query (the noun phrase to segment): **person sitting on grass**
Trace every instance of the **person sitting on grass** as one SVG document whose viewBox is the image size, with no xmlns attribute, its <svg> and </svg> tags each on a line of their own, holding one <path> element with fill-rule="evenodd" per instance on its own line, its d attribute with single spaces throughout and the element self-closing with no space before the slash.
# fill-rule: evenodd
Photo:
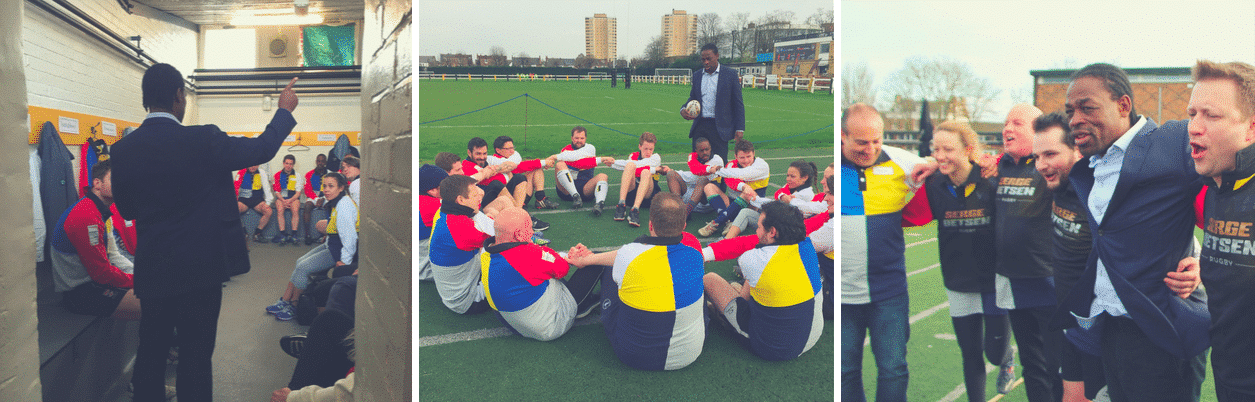
<svg viewBox="0 0 1255 402">
<path fill-rule="evenodd" d="M 544 189 L 544 169 L 554 167 L 556 163 L 556 155 L 552 155 L 546 159 L 522 160 L 521 154 L 515 151 L 514 141 L 511 137 L 503 135 L 496 138 L 493 143 L 495 153 L 487 157 L 488 166 L 497 165 L 507 162 L 512 162 L 518 165 L 515 169 L 504 174 L 507 180 L 513 181 L 513 174 L 522 174 L 531 187 L 522 189 L 527 191 L 527 199 L 523 202 L 525 208 L 534 194 L 536 201 L 535 205 L 536 209 L 556 209 L 559 204 L 547 198 Z"/>
<path fill-rule="evenodd" d="M 114 235 L 105 222 L 111 219 L 110 206 L 113 202 L 111 179 L 111 164 L 108 159 L 94 165 L 91 171 L 92 183 L 85 196 L 65 212 L 50 233 L 52 250 L 50 254 L 53 268 L 55 291 L 62 293 L 64 306 L 72 313 L 116 318 L 126 320 L 139 320 L 141 316 L 141 306 L 133 291 L 133 264 L 117 253 L 115 248 L 108 246 L 115 242 Z"/>
<path fill-rule="evenodd" d="M 506 326 L 523 337 L 544 341 L 553 340 L 563 335 L 572 327 L 574 320 L 589 314 L 600 301 L 600 296 L 593 293 L 605 267 L 591 266 L 577 270 L 570 280 L 563 280 L 570 268 L 568 261 L 550 248 L 533 244 L 530 240 L 533 234 L 528 213 L 520 208 L 511 208 L 500 212 L 494 220 L 496 236 L 486 241 L 481 263 L 483 291 L 491 308 L 495 310 Z"/>
<path fill-rule="evenodd" d="M 297 260 L 289 282 L 282 296 L 276 303 L 265 308 L 266 312 L 272 314 L 280 321 L 289 321 L 295 317 L 294 303 L 309 286 L 309 274 L 355 263 L 357 247 L 358 205 L 347 192 L 347 179 L 339 173 L 329 173 L 323 177 L 323 191 L 328 200 L 326 204 L 332 211 L 326 227 L 326 241 L 308 252 Z"/>
<path fill-rule="evenodd" d="M 713 243 L 702 251 L 707 261 L 737 258 L 745 280 L 744 284 L 730 283 L 715 273 L 707 273 L 704 278 L 705 290 L 713 301 L 710 305 L 715 318 L 731 328 L 732 332 L 757 355 L 765 360 L 782 361 L 797 358 L 815 344 L 822 333 L 824 324 L 822 284 L 815 248 L 806 234 L 802 214 L 797 208 L 778 201 L 772 201 L 763 206 L 755 236 L 745 236 Z"/>
<path fill-rule="evenodd" d="M 829 205 L 824 202 L 824 194 L 815 194 L 813 186 L 816 175 L 816 168 L 813 163 L 802 160 L 798 160 L 791 163 L 787 171 L 786 185 L 775 192 L 774 199 L 798 207 L 806 218 L 827 211 Z M 752 202 L 748 208 L 742 208 L 732 222 L 725 231 L 724 238 L 728 239 L 738 237 L 742 231 L 753 230 L 758 220 L 760 206 L 768 200 L 764 198 Z"/>
<path fill-rule="evenodd" d="M 670 169 L 667 173 L 669 191 L 677 195 L 681 195 L 686 205 L 686 220 L 700 203 L 705 201 L 703 190 L 708 182 L 709 183 L 718 177 L 714 173 L 725 165 L 722 157 L 713 154 L 709 139 L 702 137 L 694 138 L 694 145 L 695 151 L 690 154 L 687 163 L 687 169 Z"/>
<path fill-rule="evenodd" d="M 504 197 L 510 200 L 512 206 L 522 208 L 525 204 L 527 193 L 533 188 L 528 183 L 525 175 L 517 175 L 509 179 L 504 175 L 516 169 L 517 164 L 511 161 L 506 161 L 497 165 L 488 165 L 488 143 L 480 137 L 475 137 L 468 141 L 467 150 L 467 157 L 462 163 L 463 171 L 470 174 L 476 174 L 484 170 L 488 170 L 494 173 L 476 184 L 485 192 L 485 197 L 490 200 Z M 549 228 L 549 224 L 533 217 L 533 230 L 545 230 Z"/>
<path fill-rule="evenodd" d="M 613 267 L 604 271 L 602 279 L 601 322 L 616 356 L 629 367 L 642 370 L 677 370 L 687 366 L 697 359 L 702 350 L 706 329 L 702 307 L 703 296 L 702 275 L 704 268 L 700 243 L 692 234 L 685 232 L 685 207 L 680 197 L 669 193 L 658 193 L 653 197 L 649 226 L 650 233 L 614 251 L 595 254 L 579 243 L 568 255 L 568 261 L 579 268 L 596 265 Z"/>
<path fill-rule="evenodd" d="M 649 132 L 644 132 L 640 137 L 638 143 L 639 151 L 630 154 L 627 160 L 616 160 L 611 167 L 623 171 L 619 194 L 619 199 L 616 209 L 614 220 L 619 221 L 627 220 L 628 225 L 639 228 L 639 209 L 643 207 L 648 208 L 650 196 L 658 187 L 657 182 L 659 174 L 666 174 L 670 170 L 661 164 L 660 155 L 653 152 L 657 141 L 655 135 Z M 626 198 L 633 198 L 633 203 L 631 209 L 627 211 Z"/>
<path fill-rule="evenodd" d="M 592 211 L 592 216 L 600 216 L 604 207 L 604 202 L 608 193 L 608 176 L 603 173 L 594 174 L 594 169 L 598 163 L 608 164 L 614 160 L 608 157 L 597 158 L 596 149 L 592 144 L 587 143 L 587 133 L 585 127 L 577 126 L 571 130 L 571 143 L 562 148 L 560 152 L 555 156 L 555 178 L 558 185 L 556 189 L 559 197 L 564 200 L 572 201 L 572 208 L 580 208 L 585 201 L 595 202 Z"/>
<path fill-rule="evenodd" d="M 270 240 L 280 245 L 289 244 L 297 245 L 295 233 L 300 223 L 299 199 L 304 186 L 301 175 L 297 174 L 294 168 L 295 164 L 295 159 L 294 155 L 289 154 L 284 156 L 282 170 L 274 175 L 273 188 L 277 198 L 274 202 L 279 229 L 275 237 Z M 285 210 L 291 211 L 292 215 L 290 230 L 285 229 L 285 219 L 284 214 Z"/>
<path fill-rule="evenodd" d="M 429 255 L 437 290 L 445 306 L 456 314 L 475 314 L 487 311 L 489 306 L 480 283 L 482 273 L 480 256 L 484 243 L 491 235 L 487 233 L 492 225 L 490 221 L 480 217 L 480 207 L 485 193 L 470 176 L 452 175 L 442 180 L 439 189 L 442 202 L 434 222 L 433 230 L 430 240 Z"/>
<path fill-rule="evenodd" d="M 753 144 L 745 140 L 737 140 L 735 148 L 736 159 L 728 163 L 726 168 L 718 170 L 716 174 L 724 179 L 720 186 L 709 182 L 704 190 L 709 204 L 715 208 L 717 214 L 715 219 L 699 230 L 698 234 L 704 237 L 712 236 L 723 224 L 736 217 L 738 212 L 759 197 L 765 197 L 770 171 L 768 163 L 761 158 L 756 158 Z M 730 193 L 725 194 L 725 185 Z"/>
<path fill-rule="evenodd" d="M 439 186 L 441 181 L 449 175 L 436 165 L 424 164 L 419 169 L 420 176 L 419 181 L 420 193 L 419 197 L 420 229 L 419 256 L 419 265 L 418 280 L 433 280 L 432 267 L 429 258 L 430 239 L 436 214 L 440 207 L 440 199 Z"/>
<path fill-rule="evenodd" d="M 268 178 L 259 171 L 259 165 L 254 165 L 238 172 L 237 178 L 235 183 L 239 213 L 244 214 L 250 209 L 256 210 L 261 216 L 252 236 L 252 241 L 265 244 L 268 240 L 262 237 L 262 233 L 269 221 L 272 211 L 269 205 L 273 200 L 273 196 L 269 190 Z"/>
</svg>

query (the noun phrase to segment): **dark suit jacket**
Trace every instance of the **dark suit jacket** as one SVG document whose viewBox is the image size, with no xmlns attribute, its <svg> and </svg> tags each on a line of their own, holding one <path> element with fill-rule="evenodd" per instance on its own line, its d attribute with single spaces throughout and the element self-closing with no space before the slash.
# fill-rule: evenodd
<svg viewBox="0 0 1255 402">
<path fill-rule="evenodd" d="M 255 138 L 230 137 L 213 125 L 183 126 L 168 118 L 148 118 L 134 132 L 118 141 L 112 149 L 112 188 L 118 211 L 126 219 L 135 219 L 137 232 L 134 275 L 135 292 L 138 297 L 169 297 L 194 289 L 217 286 L 228 279 L 228 272 L 247 271 L 249 263 L 244 234 L 236 204 L 232 172 L 250 166 L 264 163 L 272 159 L 296 123 L 288 111 L 279 109 L 263 133 Z"/>
<path fill-rule="evenodd" d="M 1087 214 L 1094 246 L 1086 269 L 1067 297 L 1061 301 L 1059 318 L 1064 318 L 1068 311 L 1088 317 L 1093 300 L 1098 257 L 1102 257 L 1116 292 L 1130 317 L 1155 344 L 1179 358 L 1192 358 L 1208 348 L 1210 319 L 1206 304 L 1206 294 L 1201 288 L 1188 299 L 1180 299 L 1162 282 L 1167 272 L 1175 270 L 1179 261 L 1188 251 L 1196 219 L 1193 204 L 1203 182 L 1194 169 L 1190 155 L 1185 121 L 1170 121 L 1159 127 L 1147 117 L 1147 123 L 1132 140 L 1126 153 L 1115 190 L 1101 225 L 1096 224 L 1092 214 Z M 1081 200 L 1087 200 L 1094 185 L 1094 169 L 1090 168 L 1088 158 L 1084 158 L 1073 167 L 1069 176 Z"/>
<path fill-rule="evenodd" d="M 715 116 L 716 128 L 721 138 L 728 142 L 733 139 L 735 131 L 745 131 L 745 112 L 743 103 L 740 79 L 735 69 L 720 64 L 715 105 Z M 689 98 L 684 103 L 693 100 L 702 101 L 702 75 L 705 74 L 704 69 L 699 68 L 692 77 L 692 85 Z M 696 118 L 690 129 L 689 137 L 693 139 L 696 135 Z M 704 109 L 711 106 L 704 104 L 700 106 Z"/>
</svg>

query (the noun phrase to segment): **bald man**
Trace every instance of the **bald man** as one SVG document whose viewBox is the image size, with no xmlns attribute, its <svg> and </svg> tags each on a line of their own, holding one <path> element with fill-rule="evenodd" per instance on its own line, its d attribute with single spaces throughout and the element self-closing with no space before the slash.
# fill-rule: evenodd
<svg viewBox="0 0 1255 402">
<path fill-rule="evenodd" d="M 531 219 L 527 211 L 512 206 L 498 213 L 494 222 L 496 237 L 488 239 L 482 259 L 482 285 L 487 301 L 511 330 L 525 337 L 546 342 L 560 337 L 572 327 L 574 319 L 587 315 L 600 302 L 600 296 L 592 293 L 604 269 L 600 266 L 591 266 L 578 270 L 568 282 L 563 280 L 570 268 L 567 260 L 550 248 L 533 244 L 531 240 L 533 233 Z"/>
<path fill-rule="evenodd" d="M 1035 136 L 1033 121 L 1043 113 L 1032 105 L 1020 104 L 1012 107 L 1006 118 L 1003 131 L 1004 151 L 998 162 L 997 189 L 995 193 L 995 241 L 997 250 L 995 284 L 998 307 L 1008 310 L 1019 352 L 1029 401 L 1057 401 L 1062 394 L 1062 382 L 1059 371 L 1062 330 L 1046 330 L 1057 302 L 1053 282 L 1052 256 L 1053 248 L 1051 212 L 1052 199 L 1045 180 L 1036 169 L 1032 148 Z M 1013 378 L 1013 365 L 1002 369 L 1000 378 Z M 1000 380 L 1000 392 L 1007 392 L 1008 382 Z"/>
<path fill-rule="evenodd" d="M 877 400 L 906 401 L 908 374 L 906 359 L 906 344 L 910 334 L 908 318 L 909 304 L 905 268 L 903 222 L 922 224 L 932 220 L 924 197 L 915 197 L 908 205 L 909 196 L 920 188 L 922 181 L 913 180 L 908 173 L 925 164 L 923 159 L 905 150 L 883 145 L 884 121 L 875 108 L 862 103 L 853 105 L 842 113 L 841 143 L 842 263 L 841 335 L 842 401 L 864 401 L 862 375 L 864 340 L 868 335 L 878 369 Z"/>
</svg>

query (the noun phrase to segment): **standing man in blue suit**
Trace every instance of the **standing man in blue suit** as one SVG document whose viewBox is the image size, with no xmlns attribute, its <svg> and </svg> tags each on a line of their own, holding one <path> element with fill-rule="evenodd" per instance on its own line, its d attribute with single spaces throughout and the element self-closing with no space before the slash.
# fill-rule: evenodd
<svg viewBox="0 0 1255 402">
<path fill-rule="evenodd" d="M 681 115 L 688 120 L 693 120 L 689 135 L 693 142 L 693 151 L 696 151 L 697 138 L 702 137 L 709 139 L 714 154 L 719 155 L 724 161 L 728 160 L 728 145 L 730 141 L 742 139 L 745 128 L 745 111 L 742 97 L 740 80 L 735 70 L 722 68 L 718 62 L 719 52 L 717 46 L 710 42 L 700 49 L 703 70 L 695 72 L 691 79 L 692 87 L 687 101 L 698 100 L 702 108 L 697 116 L 691 115 L 681 107 Z"/>
<path fill-rule="evenodd" d="M 212 362 L 222 298 L 222 283 L 228 279 L 228 272 L 248 271 L 249 259 L 235 198 L 231 172 L 271 160 L 296 123 L 291 114 L 299 102 L 293 90 L 296 78 L 281 92 L 276 113 L 261 135 L 255 138 L 231 137 L 213 125 L 183 126 L 182 121 L 187 103 L 182 75 L 170 64 L 156 64 L 149 68 L 142 79 L 143 105 L 150 112 L 139 128 L 115 144 L 112 151 L 114 200 L 121 216 L 136 222 L 137 238 L 134 272 L 134 292 L 146 307 L 138 329 L 140 338 L 133 376 L 134 401 L 165 401 L 165 360 L 170 346 L 179 346 L 180 356 L 176 385 L 179 401 L 212 401 Z"/>
<path fill-rule="evenodd" d="M 1072 314 L 1083 328 L 1100 325 L 1101 358 L 1112 401 L 1197 401 L 1204 378 L 1210 318 L 1202 288 L 1183 298 L 1164 285 L 1164 275 L 1177 269 L 1179 261 L 1190 252 L 1195 218 L 1193 202 L 1203 183 L 1194 169 L 1185 121 L 1170 121 L 1161 126 L 1134 111 L 1131 87 L 1126 72 L 1112 65 L 1099 63 L 1087 66 L 1073 74 L 1066 96 L 1066 110 L 1076 145 L 1084 157 L 1071 170 L 1069 177 L 1086 209 L 1094 243 L 1086 268 L 1067 297 L 1060 302 L 1060 308 Z"/>
</svg>

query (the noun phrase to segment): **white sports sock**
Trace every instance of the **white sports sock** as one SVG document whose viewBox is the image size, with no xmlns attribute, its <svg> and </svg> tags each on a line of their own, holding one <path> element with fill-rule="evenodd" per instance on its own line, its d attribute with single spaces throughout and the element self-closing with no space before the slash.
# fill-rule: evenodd
<svg viewBox="0 0 1255 402">
<path fill-rule="evenodd" d="M 605 181 L 600 181 L 596 183 L 595 192 L 595 202 L 604 202 L 606 198 L 608 191 L 608 183 Z"/>
<path fill-rule="evenodd" d="M 576 189 L 569 169 L 564 169 L 564 170 L 557 172 L 557 180 L 560 186 L 566 190 L 568 194 L 573 196 L 578 196 L 579 193 Z"/>
</svg>

